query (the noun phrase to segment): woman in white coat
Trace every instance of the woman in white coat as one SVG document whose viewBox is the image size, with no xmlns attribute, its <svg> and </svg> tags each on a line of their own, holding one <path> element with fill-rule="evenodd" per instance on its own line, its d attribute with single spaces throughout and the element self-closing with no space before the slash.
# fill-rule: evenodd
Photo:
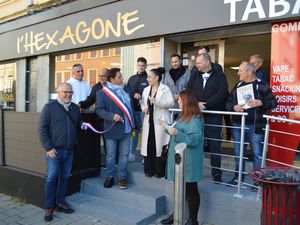
<svg viewBox="0 0 300 225">
<path fill-rule="evenodd" d="M 164 132 L 164 128 L 159 125 L 159 120 L 170 122 L 171 117 L 170 113 L 168 109 L 174 105 L 173 97 L 171 91 L 168 86 L 161 83 L 162 76 L 165 72 L 165 69 L 161 67 L 157 69 L 152 69 L 148 74 L 147 80 L 149 84 L 149 86 L 145 88 L 142 95 L 141 108 L 144 114 L 144 118 L 142 132 L 142 136 L 141 153 L 144 157 L 144 170 L 145 176 L 150 177 L 154 176 L 159 177 L 164 177 L 165 173 L 165 168 L 164 161 L 160 158 L 162 149 L 162 146 L 168 144 L 169 140 L 169 136 Z"/>
</svg>

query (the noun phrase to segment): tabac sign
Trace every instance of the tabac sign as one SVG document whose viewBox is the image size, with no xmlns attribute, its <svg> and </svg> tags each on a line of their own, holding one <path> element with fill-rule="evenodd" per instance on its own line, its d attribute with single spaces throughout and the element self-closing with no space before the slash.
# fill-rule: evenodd
<svg viewBox="0 0 300 225">
<path fill-rule="evenodd" d="M 240 24 L 251 23 L 266 20 L 271 21 L 286 18 L 299 17 L 300 11 L 300 0 L 214 0 L 216 1 L 183 0 L 123 0 L 82 11 L 75 12 L 71 14 L 67 15 L 61 13 L 60 16 L 54 19 L 34 24 L 27 24 L 23 27 L 15 30 L 13 26 L 23 19 L 11 23 L 11 30 L 3 32 L 0 36 L 0 61 L 55 52 L 92 46 L 98 46 L 104 44 L 143 38 L 156 37 L 165 35 Z M 36 22 L 53 12 L 50 10 L 42 13 L 31 16 Z M 60 7 L 68 7 L 68 3 L 66 5 Z"/>
</svg>

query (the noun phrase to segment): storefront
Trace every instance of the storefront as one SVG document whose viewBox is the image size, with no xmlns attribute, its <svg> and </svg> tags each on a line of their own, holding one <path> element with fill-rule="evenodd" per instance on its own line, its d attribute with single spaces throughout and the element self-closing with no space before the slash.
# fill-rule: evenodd
<svg viewBox="0 0 300 225">
<path fill-rule="evenodd" d="M 199 46 L 206 45 L 210 46 L 212 59 L 222 65 L 228 80 L 230 89 L 238 80 L 236 69 L 242 60 L 249 59 L 250 55 L 259 54 L 264 58 L 263 68 L 270 74 L 272 49 L 271 44 L 273 24 L 291 20 L 293 29 L 299 36 L 300 24 L 300 1 L 274 0 L 240 0 L 206 1 L 190 0 L 186 1 L 174 0 L 160 0 L 145 1 L 135 0 L 90 2 L 81 0 L 77 1 L 8 23 L 0 26 L 0 89 L 0 103 L 4 108 L 21 112 L 40 112 L 44 104 L 48 102 L 57 85 L 71 77 L 71 66 L 76 63 L 83 64 L 85 71 L 85 79 L 92 85 L 98 82 L 98 73 L 101 68 L 120 67 L 126 80 L 135 72 L 135 62 L 138 57 L 143 56 L 148 60 L 148 69 L 160 66 L 169 67 L 170 56 L 175 53 L 182 55 L 184 66 L 192 66 Z M 292 49 L 293 57 L 299 60 L 300 55 L 298 42 L 298 48 Z M 299 76 L 295 76 L 295 80 L 300 80 Z M 296 99 L 298 106 L 300 100 Z"/>
</svg>

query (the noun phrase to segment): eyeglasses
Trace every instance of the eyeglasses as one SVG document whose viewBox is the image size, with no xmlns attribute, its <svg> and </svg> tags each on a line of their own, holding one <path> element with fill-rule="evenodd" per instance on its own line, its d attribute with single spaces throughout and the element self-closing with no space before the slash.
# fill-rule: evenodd
<svg viewBox="0 0 300 225">
<path fill-rule="evenodd" d="M 63 92 L 65 94 L 73 94 L 75 92 L 71 91 L 60 91 Z"/>
</svg>

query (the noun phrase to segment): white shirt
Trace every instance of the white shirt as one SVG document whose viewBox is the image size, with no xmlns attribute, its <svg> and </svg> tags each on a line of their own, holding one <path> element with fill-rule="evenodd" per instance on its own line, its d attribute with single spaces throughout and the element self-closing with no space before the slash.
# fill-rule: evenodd
<svg viewBox="0 0 300 225">
<path fill-rule="evenodd" d="M 72 76 L 67 82 L 72 85 L 73 93 L 74 91 L 72 98 L 72 102 L 76 104 L 77 104 L 81 101 L 86 100 L 87 96 L 90 94 L 91 90 L 90 86 L 84 79 L 80 81 L 75 79 Z"/>
<path fill-rule="evenodd" d="M 207 81 L 211 74 L 212 73 L 204 73 L 202 74 L 203 80 L 203 90 L 205 86 Z"/>
</svg>

